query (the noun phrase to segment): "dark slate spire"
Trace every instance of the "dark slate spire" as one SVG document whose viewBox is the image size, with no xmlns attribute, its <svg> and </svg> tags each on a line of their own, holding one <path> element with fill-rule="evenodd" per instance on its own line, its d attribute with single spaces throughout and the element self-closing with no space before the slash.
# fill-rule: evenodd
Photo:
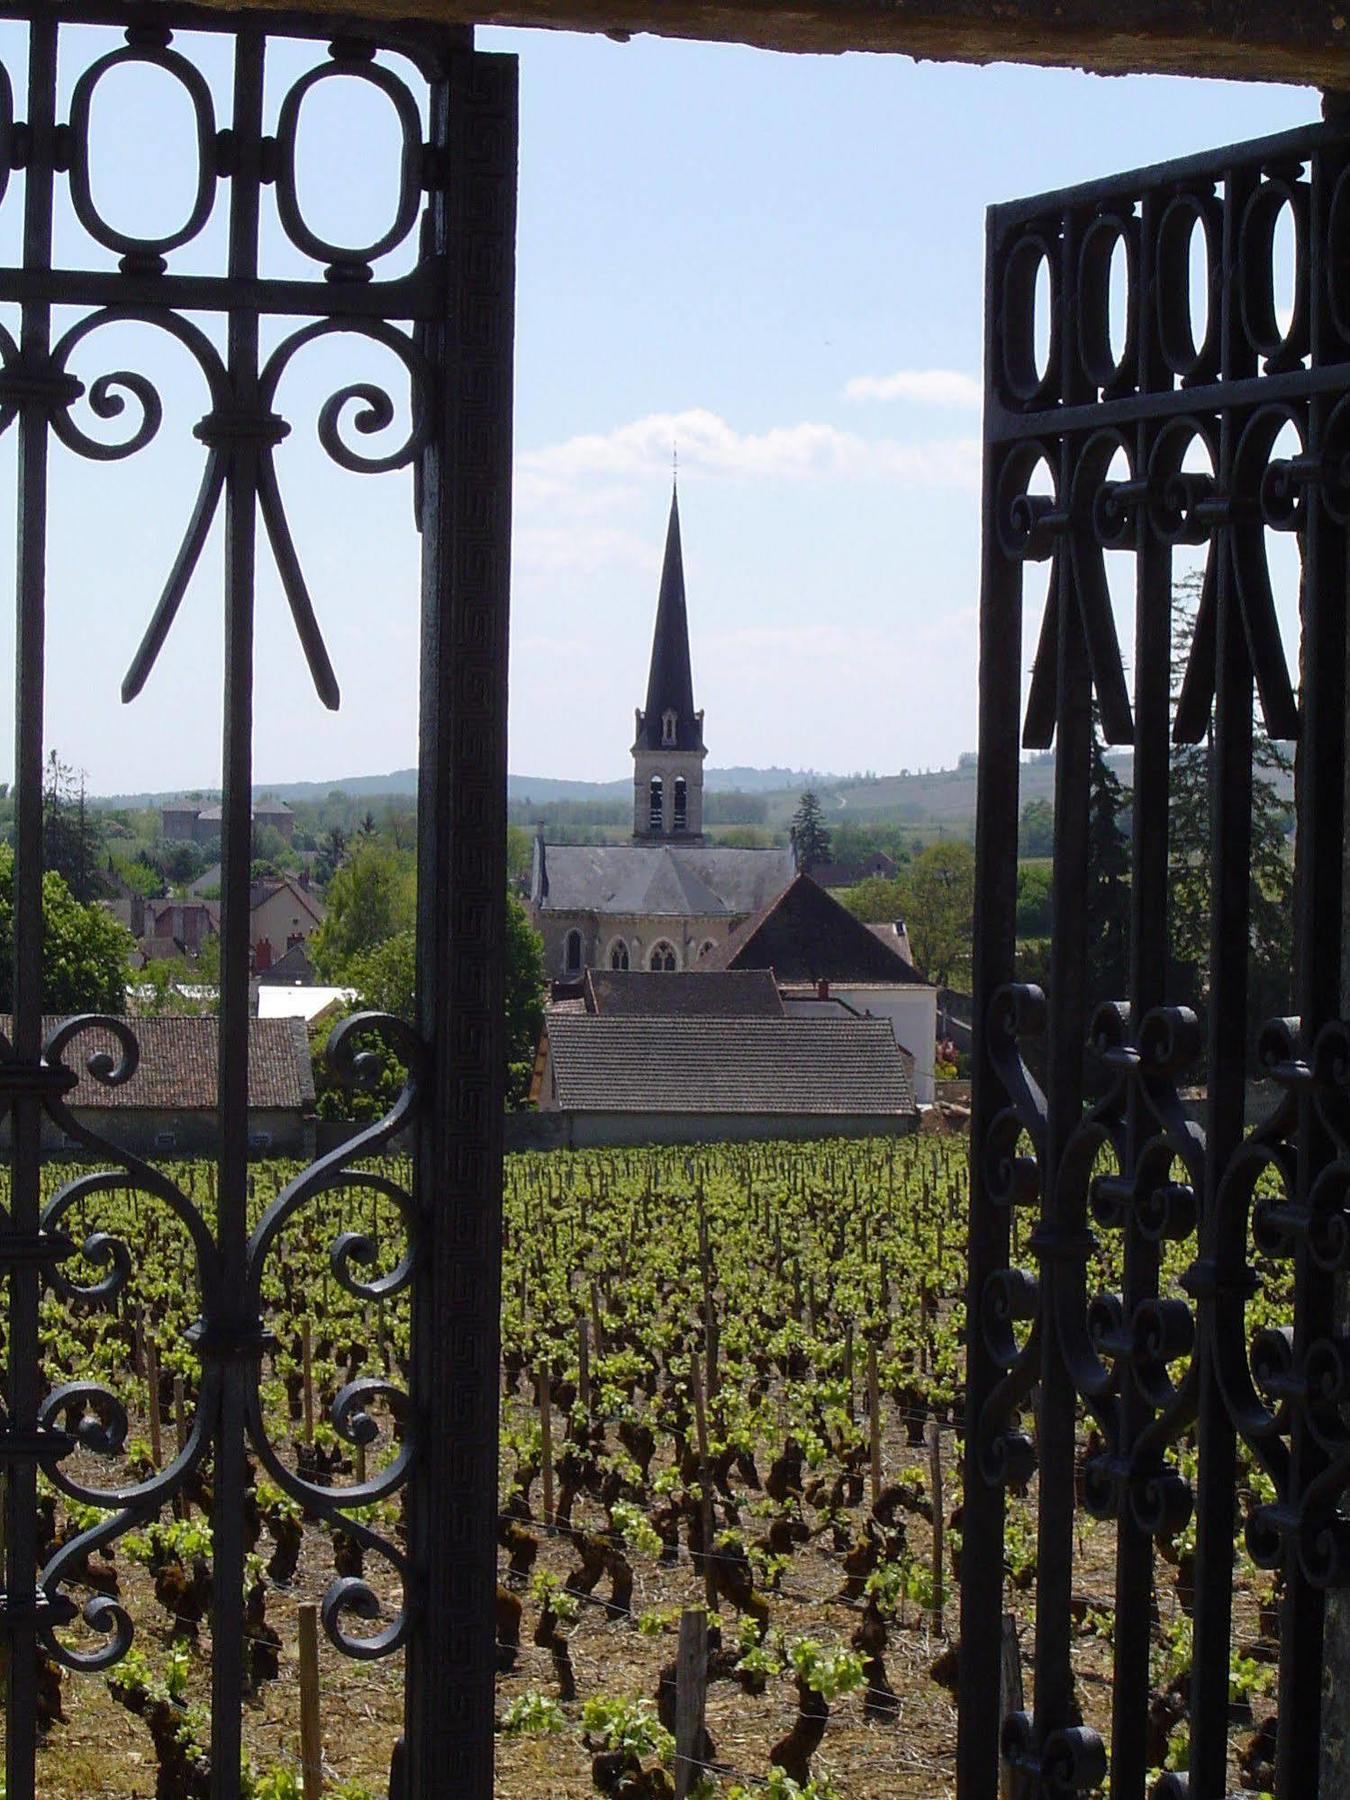
<svg viewBox="0 0 1350 1800">
<path fill-rule="evenodd" d="M 675 748 L 683 750 L 702 750 L 702 718 L 694 710 L 677 490 L 673 489 L 645 709 L 641 717 L 637 745 L 652 750 Z M 675 719 L 674 743 L 666 734 L 664 721 L 671 712 Z"/>
</svg>

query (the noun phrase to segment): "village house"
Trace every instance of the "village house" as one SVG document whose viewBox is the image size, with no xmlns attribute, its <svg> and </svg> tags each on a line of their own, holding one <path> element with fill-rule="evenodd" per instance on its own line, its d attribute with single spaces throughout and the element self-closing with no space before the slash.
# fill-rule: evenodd
<svg viewBox="0 0 1350 1800">
<path fill-rule="evenodd" d="M 111 1087 L 89 1072 L 89 1060 L 101 1051 L 120 1062 L 122 1046 L 111 1032 L 94 1026 L 81 1033 L 66 1059 L 80 1080 L 64 1102 L 79 1125 L 120 1147 L 147 1158 L 214 1156 L 218 1150 L 218 1019 L 208 1016 L 139 1017 L 132 1024 L 140 1053 L 135 1071 L 126 1081 Z M 249 1020 L 249 1147 L 251 1154 L 308 1158 L 315 1154 L 315 1089 L 305 1022 L 294 1017 Z M 74 1148 L 51 1120 L 44 1120 L 43 1143 L 47 1152 Z M 0 1149 L 10 1147 L 9 1115 L 0 1122 Z M 44 1042 L 60 1026 L 59 1017 L 43 1020 Z M 11 1020 L 1 1018 L 0 1029 L 8 1038 Z"/>
</svg>

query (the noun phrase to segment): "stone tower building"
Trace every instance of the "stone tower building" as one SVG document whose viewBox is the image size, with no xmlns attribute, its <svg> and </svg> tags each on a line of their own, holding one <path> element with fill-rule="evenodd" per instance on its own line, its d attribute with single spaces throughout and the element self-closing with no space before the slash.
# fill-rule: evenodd
<svg viewBox="0 0 1350 1800">
<path fill-rule="evenodd" d="M 673 490 L 652 651 L 645 709 L 637 709 L 634 747 L 634 841 L 641 843 L 680 842 L 703 843 L 703 766 L 707 753 L 703 738 L 703 712 L 694 708 L 677 491 Z"/>
</svg>

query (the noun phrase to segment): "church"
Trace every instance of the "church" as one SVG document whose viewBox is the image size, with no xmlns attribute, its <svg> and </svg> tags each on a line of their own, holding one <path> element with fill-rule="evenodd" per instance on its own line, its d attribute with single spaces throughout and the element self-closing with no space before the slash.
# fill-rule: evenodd
<svg viewBox="0 0 1350 1800">
<path fill-rule="evenodd" d="M 529 901 L 531 920 L 543 939 L 546 971 L 555 979 L 579 978 L 585 969 L 685 971 L 723 944 L 740 923 L 766 906 L 795 878 L 795 858 L 791 848 L 747 849 L 708 844 L 703 833 L 704 714 L 695 710 L 677 493 L 673 491 L 659 594 L 645 708 L 638 709 L 632 750 L 634 785 L 632 840 L 627 844 L 584 845 L 535 843 Z"/>
</svg>

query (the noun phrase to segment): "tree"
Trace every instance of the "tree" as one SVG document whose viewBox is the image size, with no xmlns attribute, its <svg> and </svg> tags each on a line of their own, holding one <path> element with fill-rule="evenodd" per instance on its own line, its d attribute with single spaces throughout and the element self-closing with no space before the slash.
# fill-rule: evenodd
<svg viewBox="0 0 1350 1800">
<path fill-rule="evenodd" d="M 105 908 L 79 903 L 60 874 L 48 870 L 43 877 L 43 1007 L 49 1013 L 97 1012 L 120 1013 L 125 1010 L 128 970 L 133 941 L 129 933 Z M 0 845 L 0 1012 L 13 1010 L 14 857 L 9 846 Z"/>
<path fill-rule="evenodd" d="M 56 749 L 50 750 L 44 770 L 43 803 L 43 867 L 60 875 L 71 894 L 82 903 L 92 899 L 100 889 L 98 872 L 102 866 L 101 834 L 86 805 L 84 775 L 61 762 Z"/>
<path fill-rule="evenodd" d="M 1087 890 L 1084 899 L 1087 940 L 1088 993 L 1095 1000 L 1124 998 L 1128 994 L 1131 843 L 1120 822 L 1130 797 L 1106 758 L 1098 721 L 1094 707 L 1090 776 Z"/>
<path fill-rule="evenodd" d="M 835 895 L 845 907 L 857 917 L 867 923 L 891 923 L 907 916 L 909 900 L 909 884 L 904 878 L 868 877 Z"/>
<path fill-rule="evenodd" d="M 1253 729 L 1252 764 L 1249 965 L 1250 1016 L 1259 1021 L 1289 1012 L 1292 998 L 1294 869 L 1289 850 L 1289 786 L 1294 768 L 1287 752 L 1267 735 L 1258 713 Z M 1207 734 L 1199 744 L 1174 746 L 1171 759 L 1169 805 L 1169 938 L 1174 996 L 1183 1003 L 1202 1004 L 1207 994 L 1212 896 L 1211 863 L 1211 740 Z M 1173 647 L 1173 689 L 1180 690 L 1192 645 L 1201 578 L 1196 574 L 1176 584 L 1176 622 Z"/>
<path fill-rule="evenodd" d="M 1052 874 L 1050 868 L 1040 861 L 1019 864 L 1017 879 L 1016 933 L 1019 940 L 1044 937 L 1050 933 L 1052 921 Z"/>
<path fill-rule="evenodd" d="M 1019 856 L 1027 858 L 1048 857 L 1053 855 L 1054 843 L 1054 812 L 1052 803 L 1048 799 L 1038 798 L 1027 802 L 1022 809 L 1019 824 Z"/>
<path fill-rule="evenodd" d="M 802 793 L 792 822 L 797 868 L 804 873 L 832 860 L 830 833 L 825 825 L 818 797 L 811 789 Z"/>
<path fill-rule="evenodd" d="M 507 893 L 505 1010 L 507 1041 L 507 1105 L 513 1109 L 523 1106 L 528 1098 L 531 1075 L 543 1020 L 545 986 L 542 937 L 531 927 L 525 908 L 515 896 Z"/>
<path fill-rule="evenodd" d="M 326 918 L 310 940 L 310 951 L 316 971 L 326 980 L 342 980 L 348 962 L 399 932 L 412 929 L 414 921 L 414 869 L 411 857 L 388 849 L 372 837 L 360 835 L 332 879 L 325 894 Z"/>
<path fill-rule="evenodd" d="M 956 975 L 969 967 L 973 927 L 975 858 L 972 847 L 962 840 L 942 840 L 928 846 L 915 860 L 909 882 L 910 902 L 907 924 L 916 966 L 939 986 L 951 986 Z"/>
</svg>

